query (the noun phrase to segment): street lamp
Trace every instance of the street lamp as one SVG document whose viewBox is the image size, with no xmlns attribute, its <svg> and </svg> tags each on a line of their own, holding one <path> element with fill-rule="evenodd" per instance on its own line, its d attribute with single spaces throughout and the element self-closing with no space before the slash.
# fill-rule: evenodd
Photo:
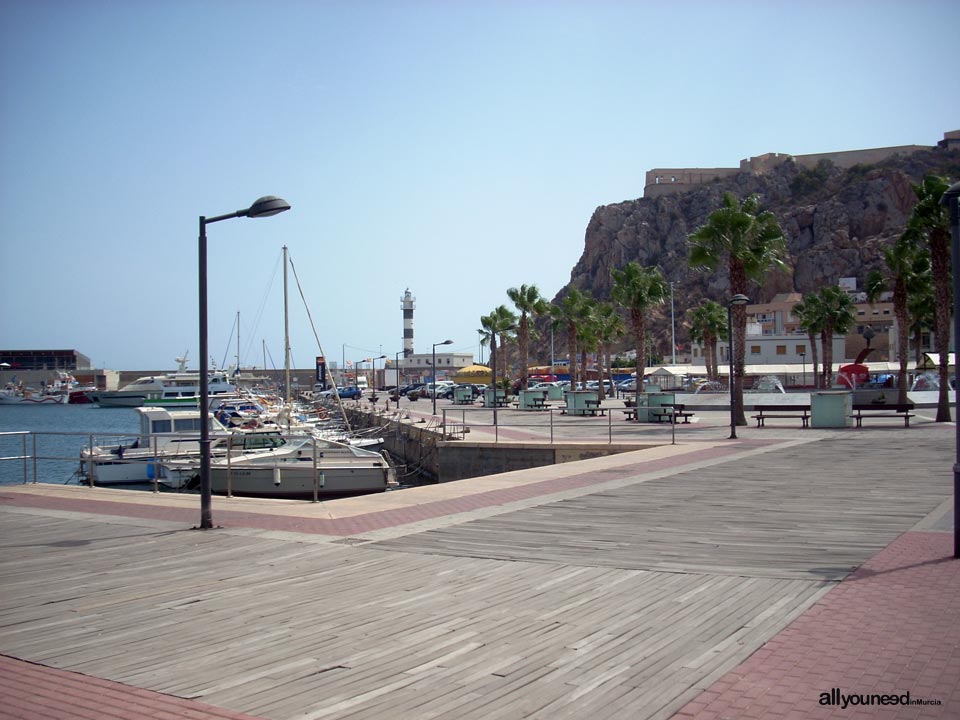
<svg viewBox="0 0 960 720">
<path fill-rule="evenodd" d="M 207 295 L 207 252 L 206 225 L 224 220 L 240 217 L 258 218 L 271 216 L 289 210 L 291 206 L 283 199 L 273 196 L 265 196 L 256 200 L 249 208 L 232 213 L 209 218 L 199 215 L 199 295 L 200 413 L 201 417 L 200 440 L 200 470 L 201 516 L 200 529 L 212 529 L 212 497 L 210 479 L 210 427 L 208 418 L 209 404 Z"/>
<path fill-rule="evenodd" d="M 740 306 L 745 305 L 749 302 L 749 298 L 742 294 L 737 294 L 730 298 L 727 304 L 728 310 L 728 328 L 729 349 L 730 353 L 729 362 L 730 406 L 730 423 L 731 431 L 729 439 L 737 439 L 736 430 L 736 400 L 734 370 L 734 352 L 735 346 L 733 332 L 732 314 L 734 305 Z"/>
<path fill-rule="evenodd" d="M 386 359 L 387 355 L 383 354 L 372 359 L 372 373 L 373 373 L 371 381 L 371 398 L 375 403 L 376 397 L 376 369 L 375 365 L 376 361 L 382 359 Z"/>
<path fill-rule="evenodd" d="M 395 361 L 396 383 L 395 395 L 397 407 L 399 411 L 400 403 L 400 385 L 401 387 L 400 378 L 401 377 L 400 370 L 400 364 L 399 359 L 403 351 L 395 352 Z M 388 405 L 389 407 L 389 400 Z"/>
<path fill-rule="evenodd" d="M 432 382 L 433 386 L 433 390 L 432 394 L 433 398 L 433 407 L 432 411 L 433 415 L 436 415 L 437 386 L 436 385 L 437 380 L 436 371 L 436 346 L 449 345 L 453 343 L 453 341 L 449 339 L 442 342 L 433 344 L 432 349 L 432 369 L 433 377 Z"/>
<path fill-rule="evenodd" d="M 949 212 L 952 242 L 951 249 L 954 261 L 953 282 L 954 350 L 955 374 L 955 412 L 960 413 L 960 402 L 957 402 L 957 394 L 960 390 L 960 365 L 957 361 L 958 351 L 957 344 L 960 340 L 960 274 L 957 267 L 957 258 L 960 258 L 960 181 L 951 185 L 942 195 L 940 204 L 949 208 Z M 960 418 L 955 418 L 955 462 L 953 466 L 954 494 L 954 558 L 960 558 Z"/>
</svg>

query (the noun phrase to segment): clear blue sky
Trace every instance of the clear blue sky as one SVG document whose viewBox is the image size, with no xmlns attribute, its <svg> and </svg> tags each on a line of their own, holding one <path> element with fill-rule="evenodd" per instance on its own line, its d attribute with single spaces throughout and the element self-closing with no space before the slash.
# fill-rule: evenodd
<svg viewBox="0 0 960 720">
<path fill-rule="evenodd" d="M 0 6 L 0 348 L 77 348 L 98 366 L 119 369 L 169 368 L 185 350 L 197 368 L 197 217 L 230 213 L 269 193 L 286 198 L 294 209 L 271 219 L 234 219 L 209 226 L 210 351 L 217 363 L 237 355 L 232 330 L 239 311 L 243 366 L 283 363 L 281 245 L 288 245 L 325 353 L 336 361 L 402 350 L 401 296 L 408 286 L 416 296 L 416 351 L 450 337 L 453 350 L 477 353 L 479 318 L 507 300 L 506 288 L 533 283 L 550 299 L 565 284 L 582 252 L 585 228 L 595 207 L 641 197 L 647 168 L 735 166 L 744 157 L 775 151 L 797 154 L 909 144 L 934 145 L 947 130 L 960 129 L 960 89 L 956 69 L 960 4 L 954 0 L 651 2 L 582 1 L 430 2 L 7 0 Z M 290 322 L 294 366 L 310 367 L 318 346 L 291 273 Z"/>
</svg>

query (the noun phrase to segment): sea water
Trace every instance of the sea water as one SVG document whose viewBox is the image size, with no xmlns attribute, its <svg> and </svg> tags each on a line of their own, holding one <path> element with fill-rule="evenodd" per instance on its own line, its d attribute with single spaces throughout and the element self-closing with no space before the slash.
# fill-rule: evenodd
<svg viewBox="0 0 960 720">
<path fill-rule="evenodd" d="M 89 445 L 92 435 L 94 444 L 116 444 L 120 438 L 135 436 L 139 431 L 139 415 L 133 408 L 102 408 L 93 404 L 34 405 L 16 404 L 12 405 L 0 405 L 0 459 L 0 485 L 23 483 L 25 475 L 28 482 L 33 482 L 35 472 L 37 482 L 64 484 L 77 481 L 81 449 Z M 29 430 L 33 435 L 9 435 Z M 23 455 L 29 456 L 25 466 Z M 41 458 L 34 462 L 33 455 Z"/>
</svg>

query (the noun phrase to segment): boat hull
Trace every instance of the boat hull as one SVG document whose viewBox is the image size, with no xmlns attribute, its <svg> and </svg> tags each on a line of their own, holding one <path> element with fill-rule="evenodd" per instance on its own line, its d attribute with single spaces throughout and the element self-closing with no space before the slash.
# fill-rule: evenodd
<svg viewBox="0 0 960 720">
<path fill-rule="evenodd" d="M 314 497 L 314 475 L 312 463 L 300 463 L 232 467 L 229 472 L 230 494 L 242 496 L 289 499 L 306 499 Z M 385 492 L 391 485 L 387 471 L 383 466 L 334 467 L 318 468 L 317 489 L 319 497 L 344 496 Z M 228 469 L 224 467 L 211 467 L 210 475 L 212 493 L 228 494 Z"/>
</svg>

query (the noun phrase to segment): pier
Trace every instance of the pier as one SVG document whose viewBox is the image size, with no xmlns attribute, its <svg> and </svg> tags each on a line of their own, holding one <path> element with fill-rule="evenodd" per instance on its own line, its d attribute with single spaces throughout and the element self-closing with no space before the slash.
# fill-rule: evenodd
<svg viewBox="0 0 960 720">
<path fill-rule="evenodd" d="M 637 450 L 382 494 L 317 503 L 214 497 L 214 530 L 196 530 L 200 510 L 197 496 L 34 484 L 0 487 L 0 718 L 170 718 L 384 720 L 527 718 L 806 718 L 854 716 L 822 702 L 823 693 L 905 695 L 930 704 L 858 709 L 864 717 L 949 718 L 960 712 L 960 560 L 952 559 L 952 425 L 931 422 L 936 411 L 921 409 L 908 429 L 895 418 L 881 418 L 863 429 L 803 429 L 789 420 L 744 428 L 730 441 L 725 413 L 698 412 L 698 422 L 682 428 L 635 425 Z"/>
</svg>

